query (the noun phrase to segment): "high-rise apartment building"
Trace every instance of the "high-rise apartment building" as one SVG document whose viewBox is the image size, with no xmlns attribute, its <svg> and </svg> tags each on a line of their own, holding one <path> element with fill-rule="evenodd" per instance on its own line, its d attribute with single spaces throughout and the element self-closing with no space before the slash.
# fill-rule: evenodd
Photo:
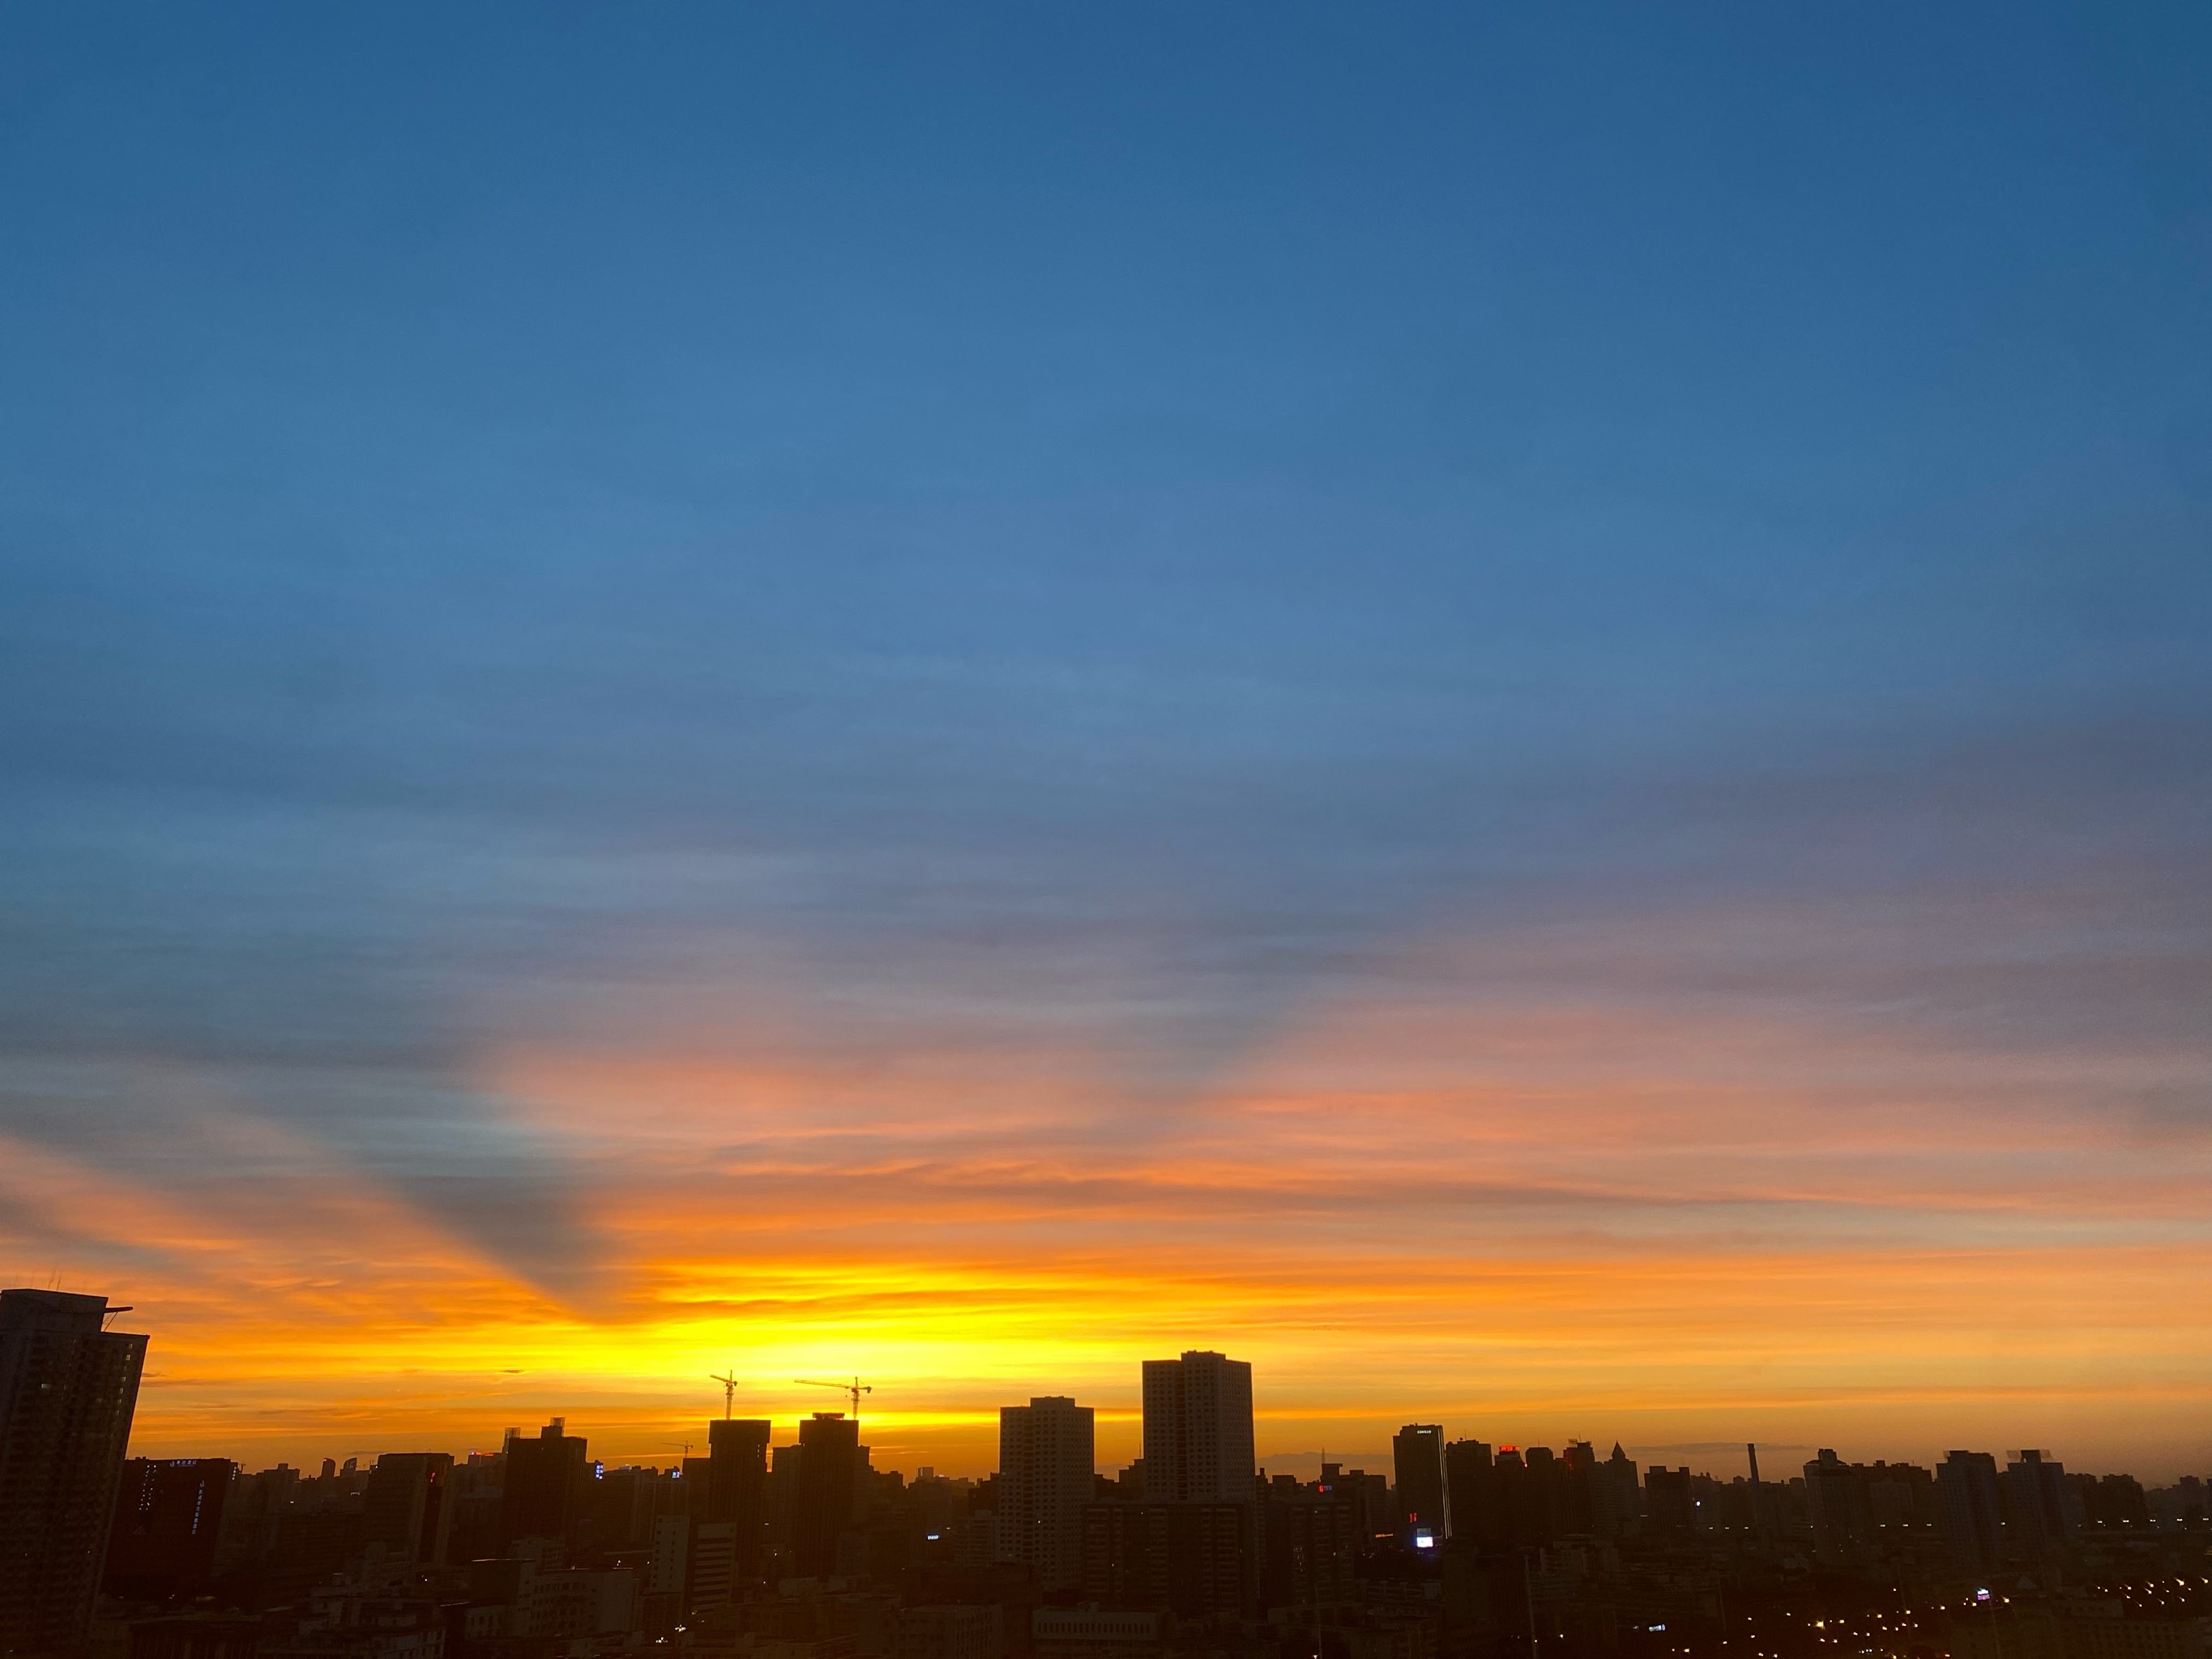
<svg viewBox="0 0 2212 1659">
<path fill-rule="evenodd" d="M 2072 1536 L 2075 1529 L 2063 1465 L 2041 1450 L 2026 1449 L 2015 1453 L 2006 1467 L 2003 1492 L 2005 1516 L 2014 1553 L 2030 1559 L 2040 1557 Z"/>
<path fill-rule="evenodd" d="M 151 1600 L 197 1592 L 213 1578 L 223 1518 L 237 1467 L 230 1460 L 216 1458 L 156 1459 L 131 1458 L 122 1465 L 106 1559 L 105 1578 L 110 1592 Z"/>
<path fill-rule="evenodd" d="M 1083 1574 L 1083 1510 L 1093 1498 L 1095 1472 L 1094 1412 L 1063 1396 L 1034 1397 L 1027 1406 L 1002 1407 L 1000 1464 L 996 1484 L 999 1559 L 1030 1565 L 1041 1589 L 1050 1591 L 1079 1587 Z"/>
<path fill-rule="evenodd" d="M 1356 1601 L 1355 1562 L 1363 1543 L 1352 1492 L 1299 1484 L 1291 1477 L 1278 1476 L 1263 1504 L 1262 1603 L 1271 1608 L 1310 1608 L 1343 1606 Z"/>
<path fill-rule="evenodd" d="M 1942 1533 L 1947 1547 L 1960 1566 L 1971 1571 L 1987 1572 L 1996 1569 L 2002 1559 L 2002 1503 L 1994 1455 L 1954 1449 L 1936 1468 L 1936 1482 L 1940 1505 Z"/>
<path fill-rule="evenodd" d="M 1193 1351 L 1177 1358 L 1142 1363 L 1143 1455 L 1146 1498 L 1150 1502 L 1252 1502 L 1255 1467 L 1251 1366 L 1215 1352 Z"/>
<path fill-rule="evenodd" d="M 526 1537 L 544 1538 L 565 1544 L 580 1514 L 589 1471 L 585 1438 L 566 1435 L 564 1419 L 556 1417 L 533 1438 L 511 1430 L 505 1443 L 501 1528 L 505 1547 L 511 1550 L 515 1540 Z"/>
<path fill-rule="evenodd" d="M 836 1571 L 838 1540 L 855 1523 L 865 1454 L 859 1442 L 859 1422 L 841 1413 L 817 1413 L 800 1425 L 793 1520 L 795 1571 L 799 1577 L 828 1577 Z"/>
<path fill-rule="evenodd" d="M 724 1419 L 709 1422 L 704 1510 L 699 1518 L 729 1523 L 732 1529 L 732 1576 L 737 1580 L 751 1581 L 766 1571 L 769 1526 L 768 1480 L 771 1422 L 767 1419 Z"/>
<path fill-rule="evenodd" d="M 453 1508 L 449 1503 L 454 1459 L 449 1452 L 382 1453 L 371 1472 L 364 1495 L 363 1542 L 381 1545 L 390 1558 L 424 1565 L 443 1565 L 447 1559 L 447 1547 L 453 1520 Z"/>
<path fill-rule="evenodd" d="M 1394 1465 L 1401 1532 L 1418 1547 L 1440 1547 L 1452 1534 L 1451 1507 L 1446 1475 L 1443 1431 L 1439 1425 L 1408 1424 L 1393 1439 Z"/>
<path fill-rule="evenodd" d="M 1872 1537 L 1873 1525 L 1864 1472 L 1859 1466 L 1843 1462 L 1832 1449 L 1820 1449 L 1816 1459 L 1802 1467 L 1816 1551 L 1826 1557 L 1842 1557 L 1865 1546 Z"/>
<path fill-rule="evenodd" d="M 1250 1614 L 1258 1595 L 1254 1537 L 1261 1507 L 1255 1503 L 1145 1502 L 1095 1503 L 1084 1511 L 1084 1571 L 1080 1587 L 1085 1599 L 1121 1607 L 1158 1608 L 1196 1620 Z"/>
<path fill-rule="evenodd" d="M 1644 1509 L 1638 1466 L 1628 1457 L 1620 1443 L 1614 1443 L 1607 1458 L 1593 1470 L 1593 1524 L 1596 1530 L 1610 1537 L 1633 1534 L 1639 1527 Z"/>
<path fill-rule="evenodd" d="M 1470 1438 L 1450 1443 L 1444 1449 L 1447 1492 L 1459 1534 L 1485 1546 L 1494 1546 L 1503 1541 L 1494 1496 L 1495 1475 L 1492 1449 L 1490 1443 Z"/>
<path fill-rule="evenodd" d="M 120 1469 L 124 1460 L 149 1339 L 105 1329 L 109 1310 L 105 1297 L 32 1289 L 0 1291 L 0 1654 L 40 1655 L 73 1649 L 85 1636 L 103 1569 Z"/>
</svg>

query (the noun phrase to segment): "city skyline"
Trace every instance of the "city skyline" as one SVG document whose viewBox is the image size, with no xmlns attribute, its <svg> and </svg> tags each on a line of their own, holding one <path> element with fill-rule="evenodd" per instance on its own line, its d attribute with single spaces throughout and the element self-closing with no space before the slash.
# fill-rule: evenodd
<svg viewBox="0 0 2212 1659">
<path fill-rule="evenodd" d="M 561 1415 L 623 1457 L 672 1456 L 723 1402 L 789 1424 L 852 1376 L 896 1467 L 986 1468 L 1006 1405 L 1063 1395 L 1094 1409 L 1100 1458 L 1127 1456 L 1142 1361 L 1211 1347 L 1255 1366 L 1259 1458 L 1389 1447 L 1407 1422 L 1534 1444 L 1808 1446 L 1885 1459 L 2023 1444 L 2158 1479 L 2212 1462 L 2212 284 L 2204 281 L 2212 8 L 1318 5 L 438 7 L 0 9 L 0 1282 L 112 1295 L 155 1336 L 133 1432 L 143 1449 L 287 1460 L 472 1444 Z"/>
<path fill-rule="evenodd" d="M 750 1431 L 765 1426 L 769 1443 L 793 1445 L 808 1421 L 849 1419 L 858 1424 L 870 1467 L 881 1470 L 927 1468 L 945 1477 L 979 1478 L 1000 1471 L 1010 1413 L 1024 1417 L 1039 1408 L 1072 1407 L 1081 1414 L 1088 1440 L 1094 1424 L 1109 1425 L 1090 1468 L 1103 1476 L 1137 1465 L 1143 1455 L 1144 1388 L 1140 1379 L 1133 1407 L 1124 1409 L 1064 1395 L 1033 1396 L 956 1420 L 977 1425 L 975 1446 L 1000 1449 L 979 1464 L 964 1464 L 968 1439 L 915 1438 L 916 1413 L 879 1413 L 871 1394 L 862 1412 L 825 1410 L 817 1403 L 823 1383 L 793 1382 L 801 1393 L 749 1398 L 735 1370 L 708 1378 L 724 1391 L 725 1414 L 673 1418 L 635 1449 L 635 1425 L 623 1419 L 598 1420 L 564 1408 L 520 1413 L 532 1422 L 542 1417 L 605 1448 L 595 1461 L 629 1467 L 677 1468 L 726 1426 Z M 1839 1438 L 1832 1434 L 1804 1441 L 1642 1442 L 1599 1431 L 1504 1433 L 1493 1421 L 1462 1416 L 1439 1425 L 1404 1419 L 1374 1449 L 1358 1443 L 1266 1450 L 1257 1426 L 1270 1420 L 1265 1408 L 1252 1403 L 1253 1463 L 1260 1474 L 1315 1474 L 1325 1466 L 1370 1464 L 1397 1479 L 1402 1473 L 1401 1441 L 1409 1433 L 1442 1434 L 1444 1443 L 1486 1437 L 1502 1451 L 1580 1443 L 1611 1445 L 1638 1462 L 1674 1463 L 1724 1481 L 1747 1473 L 1757 1480 L 1756 1448 L 1784 1456 L 1822 1449 Z M 289 1439 L 258 1449 L 268 1461 L 289 1462 L 277 1448 L 289 1448 L 302 1469 L 352 1461 L 363 1467 L 392 1450 L 369 1429 L 360 1445 L 335 1446 L 326 1427 L 285 1430 Z M 227 1457 L 244 1469 L 252 1463 L 234 1447 L 197 1444 L 188 1451 L 156 1443 L 134 1430 L 129 1450 L 135 1458 Z M 438 1448 L 455 1456 L 477 1455 L 510 1439 L 524 1425 L 503 1421 L 498 1430 Z M 1925 1448 L 1846 1445 L 1844 1449 L 1856 1461 L 1939 1459 Z M 2012 1450 L 2050 1440 L 2020 1432 L 1994 1437 L 1979 1426 L 1954 1438 Z M 2171 1468 L 2155 1464 L 2119 1471 L 2164 1480 L 2197 1472 L 2185 1455 Z M 1242 1476 L 1204 1486 L 1208 1492 L 1242 1486 Z M 800 1402 L 773 1412 L 762 1406 L 763 1397 Z M 941 1431 L 947 1417 L 924 1413 L 919 1421 Z M 1186 1352 L 1182 1358 L 1221 1359 L 1218 1351 Z M 1178 1362 L 1152 1359 L 1139 1362 L 1146 1371 Z M 2078 1469 L 2095 1463 L 2076 1453 L 2072 1461 Z M 957 1447 L 949 1462 L 939 1449 L 949 1443 Z M 1231 1361 L 1243 1370 L 1249 1391 L 1249 1362 Z"/>
<path fill-rule="evenodd" d="M 253 1471 L 222 1456 L 125 1457 L 149 1335 L 113 1328 L 132 1308 L 94 1295 L 0 1287 L 0 1654 L 33 1659 L 603 1659 L 671 1649 L 713 1659 L 1716 1659 L 1740 1643 L 1757 1659 L 1814 1659 L 1848 1641 L 1880 1659 L 2190 1659 L 2212 1632 L 2207 1480 L 2193 1474 L 2166 1486 L 2073 1468 L 2047 1449 L 1949 1450 L 1936 1466 L 1842 1458 L 1832 1447 L 1770 1481 L 1747 1444 L 1748 1474 L 1718 1480 L 1588 1443 L 1515 1448 L 1409 1422 L 1395 1434 L 1388 1472 L 1325 1462 L 1312 1482 L 1256 1462 L 1252 1364 L 1213 1349 L 1143 1360 L 1142 1458 L 1109 1478 L 1098 1472 L 1093 1409 L 1061 1395 L 1002 1407 L 998 1469 L 980 1480 L 876 1468 L 855 1413 L 872 1389 L 860 1378 L 802 1380 L 845 1395 L 848 1410 L 811 1412 L 781 1445 L 769 1419 L 736 1417 L 733 1372 L 703 1455 L 665 1467 L 610 1464 L 564 1417 L 505 1431 L 496 1453 L 408 1450 Z"/>
</svg>

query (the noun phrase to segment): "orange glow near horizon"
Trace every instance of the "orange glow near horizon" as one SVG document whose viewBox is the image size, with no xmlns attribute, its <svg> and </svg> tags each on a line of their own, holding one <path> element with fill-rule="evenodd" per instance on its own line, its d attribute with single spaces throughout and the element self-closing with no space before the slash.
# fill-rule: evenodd
<svg viewBox="0 0 2212 1659">
<path fill-rule="evenodd" d="M 1748 1440 L 1929 1458 L 1946 1444 L 2056 1443 L 2082 1464 L 2161 1475 L 2203 1456 L 2212 1354 L 2201 1153 L 2021 1103 L 2016 1077 L 1972 1056 L 1876 1055 L 1838 1034 L 1794 1029 L 1696 1030 L 1629 1011 L 1332 1010 L 1168 1102 L 1049 1057 L 942 1051 L 875 1067 L 758 1054 L 518 1050 L 487 1063 L 480 1087 L 569 1175 L 572 1236 L 559 1262 L 518 1268 L 405 1196 L 223 1101 L 215 1085 L 151 1067 L 144 1086 L 191 1099 L 191 1138 L 225 1166 L 196 1179 L 190 1201 L 21 1144 L 0 1149 L 0 1194 L 103 1264 L 68 1279 L 135 1304 L 155 1340 L 136 1440 L 141 1451 L 303 1460 L 429 1443 L 461 1450 L 561 1413 L 609 1461 L 671 1462 L 721 1405 L 708 1374 L 736 1366 L 742 1413 L 790 1420 L 842 1402 L 790 1379 L 860 1374 L 877 1388 L 862 1409 L 878 1466 L 981 1474 L 994 1465 L 998 1405 L 1065 1392 L 1100 1407 L 1102 1461 L 1134 1456 L 1139 1360 L 1214 1346 L 1255 1362 L 1263 1461 L 1380 1454 L 1397 1423 L 1417 1419 L 1497 1441 L 1617 1440 L 1697 1463 Z M 1943 1075 L 1941 1095 L 1869 1079 Z"/>
</svg>

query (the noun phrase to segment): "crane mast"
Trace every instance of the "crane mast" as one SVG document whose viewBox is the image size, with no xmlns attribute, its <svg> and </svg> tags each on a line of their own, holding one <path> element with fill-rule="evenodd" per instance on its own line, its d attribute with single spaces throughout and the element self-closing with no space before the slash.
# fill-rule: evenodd
<svg viewBox="0 0 2212 1659">
<path fill-rule="evenodd" d="M 796 1385 L 832 1389 L 848 1395 L 852 1417 L 857 1422 L 860 1416 L 860 1401 L 861 1395 L 873 1392 L 872 1387 L 855 1376 L 848 1382 L 817 1379 L 793 1379 Z"/>
</svg>

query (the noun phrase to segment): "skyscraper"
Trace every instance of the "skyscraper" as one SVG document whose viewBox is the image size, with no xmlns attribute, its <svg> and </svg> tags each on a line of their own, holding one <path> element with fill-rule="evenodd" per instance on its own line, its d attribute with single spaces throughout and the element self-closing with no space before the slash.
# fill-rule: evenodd
<svg viewBox="0 0 2212 1659">
<path fill-rule="evenodd" d="M 111 1593 L 155 1599 L 198 1591 L 214 1577 L 219 1533 L 237 1466 L 227 1458 L 165 1460 L 131 1458 L 123 1464 L 106 1559 L 105 1578 Z"/>
<path fill-rule="evenodd" d="M 1802 1466 L 1806 1492 L 1817 1553 L 1832 1558 L 1844 1556 L 1865 1546 L 1873 1535 L 1873 1523 L 1864 1473 L 1859 1465 L 1844 1463 L 1832 1449 L 1822 1448 L 1814 1460 Z"/>
<path fill-rule="evenodd" d="M 1413 1545 L 1423 1547 L 1438 1547 L 1452 1535 L 1451 1512 L 1446 1476 L 1442 1426 L 1409 1423 L 1393 1437 L 1393 1450 L 1401 1531 Z"/>
<path fill-rule="evenodd" d="M 1984 1573 L 1994 1570 L 2001 1561 L 2002 1511 L 1995 1458 L 1992 1454 L 1953 1449 L 1935 1470 L 1945 1543 L 1960 1567 Z"/>
<path fill-rule="evenodd" d="M 1496 1495 L 1496 1474 L 1492 1445 L 1477 1440 L 1467 1439 L 1450 1443 L 1445 1449 L 1447 1491 L 1458 1533 L 1484 1546 L 1496 1546 L 1504 1542 L 1504 1531 Z"/>
<path fill-rule="evenodd" d="M 766 1567 L 769 1517 L 767 1484 L 772 1425 L 769 1419 L 722 1419 L 709 1422 L 705 1505 L 697 1518 L 732 1526 L 733 1577 L 748 1581 L 761 1576 Z"/>
<path fill-rule="evenodd" d="M 102 1328 L 110 1312 L 105 1297 L 32 1289 L 0 1291 L 0 1653 L 37 1655 L 73 1648 L 83 1640 L 101 1577 L 121 1464 L 125 1455 L 149 1339 Z"/>
<path fill-rule="evenodd" d="M 566 1435 L 564 1419 L 556 1417 L 532 1439 L 511 1431 L 506 1442 L 501 1529 L 504 1547 L 511 1550 L 516 1540 L 526 1537 L 547 1538 L 565 1544 L 580 1510 L 588 1471 L 586 1439 Z"/>
<path fill-rule="evenodd" d="M 2073 1535 L 2075 1530 L 2069 1504 L 2063 1465 L 2041 1450 L 2024 1449 L 2015 1453 L 2005 1469 L 2005 1516 L 2016 1553 L 2030 1558 L 2039 1558 Z"/>
<path fill-rule="evenodd" d="M 1083 1508 L 1092 1500 L 1095 1469 L 1094 1413 L 1066 1397 L 1036 1397 L 1027 1405 L 1002 1407 L 1000 1468 L 996 1484 L 998 1552 L 1001 1559 L 1029 1565 L 1040 1588 L 1047 1591 L 1079 1587 L 1082 1582 Z"/>
<path fill-rule="evenodd" d="M 859 1423 L 841 1413 L 817 1413 L 799 1425 L 799 1455 L 793 1517 L 795 1568 L 799 1577 L 826 1577 L 836 1571 L 838 1540 L 854 1525 L 863 1455 L 858 1440 Z"/>
<path fill-rule="evenodd" d="M 448 1498 L 454 1459 L 449 1452 L 382 1453 L 370 1474 L 364 1498 L 363 1542 L 382 1545 L 392 1558 L 426 1565 L 444 1565 L 453 1516 Z"/>
<path fill-rule="evenodd" d="M 1594 1471 L 1594 1523 L 1599 1531 L 1616 1537 L 1634 1533 L 1640 1526 L 1643 1506 L 1638 1467 L 1616 1442 L 1608 1457 Z"/>
<path fill-rule="evenodd" d="M 1152 1502 L 1251 1502 L 1254 1497 L 1255 1462 L 1251 1366 L 1212 1352 L 1192 1351 L 1176 1359 L 1143 1362 L 1143 1449 L 1146 1498 Z"/>
</svg>

